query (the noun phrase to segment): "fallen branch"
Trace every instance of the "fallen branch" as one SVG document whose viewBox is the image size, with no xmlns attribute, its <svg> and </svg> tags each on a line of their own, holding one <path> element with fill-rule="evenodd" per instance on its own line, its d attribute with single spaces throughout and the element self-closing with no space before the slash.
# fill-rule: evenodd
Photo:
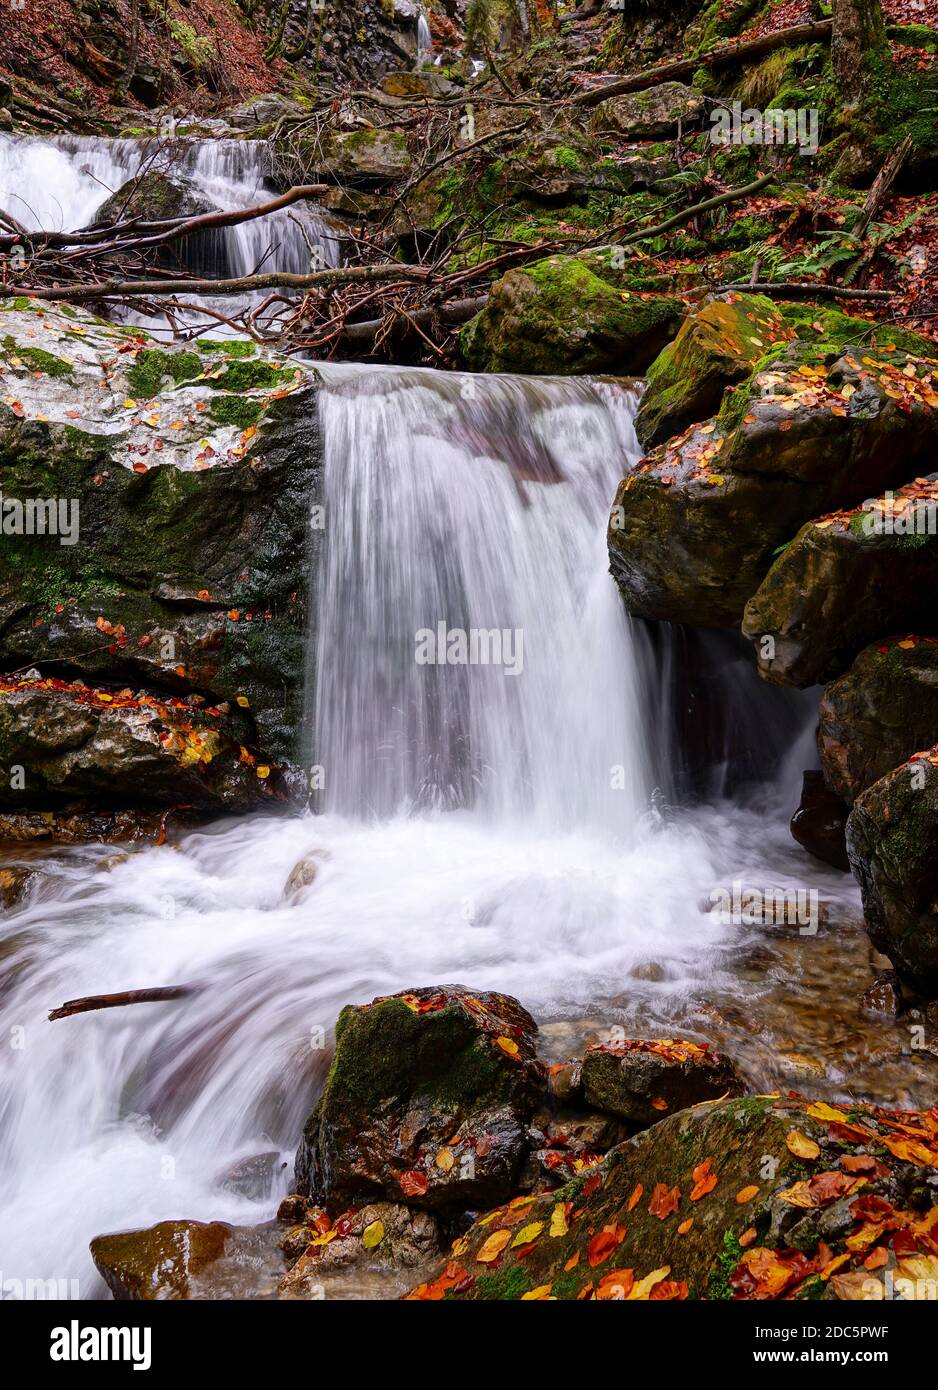
<svg viewBox="0 0 938 1390">
<path fill-rule="evenodd" d="M 390 263 L 376 266 L 338 268 L 305 274 L 282 272 L 273 272 L 230 279 L 179 279 L 128 281 L 113 280 L 87 285 L 44 288 L 0 288 L 0 299 L 27 295 L 40 300 L 80 302 L 112 297 L 162 296 L 180 294 L 226 296 L 266 289 L 291 289 L 303 291 L 326 288 L 345 283 L 400 279 L 424 281 L 432 274 L 428 267 Z"/>
<path fill-rule="evenodd" d="M 749 40 L 735 43 L 691 58 L 675 60 L 641 72 L 616 79 L 606 85 L 580 92 L 571 98 L 572 105 L 595 106 L 612 96 L 645 90 L 660 83 L 690 76 L 700 68 L 710 68 L 735 63 L 744 63 L 780 48 L 830 40 L 833 24 L 832 19 L 805 23 Z"/>
<path fill-rule="evenodd" d="M 431 327 L 436 319 L 448 326 L 457 326 L 467 321 L 484 308 L 489 296 L 485 295 L 469 299 L 455 300 L 439 306 L 399 312 L 404 317 L 404 323 L 397 325 L 397 332 L 405 333 L 408 324 L 418 329 Z M 350 345 L 359 346 L 370 344 L 386 322 L 384 317 L 345 325 L 341 338 Z"/>
<path fill-rule="evenodd" d="M 53 1021 L 83 1013 L 147 1002 L 164 1002 L 189 997 L 200 992 L 204 987 L 199 984 L 187 984 L 183 985 L 159 987 L 108 994 L 87 996 L 68 1001 L 58 1008 L 49 1012 L 48 1020 Z"/>
<path fill-rule="evenodd" d="M 657 225 L 631 233 L 615 244 L 625 246 L 652 237 L 660 235 L 704 212 L 715 209 L 737 200 L 753 196 L 775 180 L 775 175 L 769 174 L 761 177 L 748 185 L 726 191 L 685 209 Z"/>
<path fill-rule="evenodd" d="M 911 135 L 906 135 L 896 148 L 892 151 L 877 175 L 864 202 L 860 219 L 852 230 L 852 235 L 861 241 L 870 224 L 886 197 L 913 148 L 913 140 Z"/>
<path fill-rule="evenodd" d="M 784 298 L 794 296 L 855 299 L 860 300 L 885 301 L 894 298 L 894 292 L 886 290 L 870 290 L 807 282 L 758 282 L 754 284 L 746 282 L 724 285 L 707 292 L 715 294 L 720 294 L 729 292 L 754 293 L 772 297 Z"/>
</svg>

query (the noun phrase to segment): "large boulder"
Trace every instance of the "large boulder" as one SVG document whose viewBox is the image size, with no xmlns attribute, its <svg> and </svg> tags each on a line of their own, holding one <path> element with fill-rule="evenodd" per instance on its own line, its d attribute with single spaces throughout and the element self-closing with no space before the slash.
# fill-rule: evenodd
<svg viewBox="0 0 938 1390">
<path fill-rule="evenodd" d="M 828 514 L 806 524 L 783 550 L 746 606 L 741 630 L 755 645 L 760 674 L 770 681 L 803 688 L 840 677 L 860 651 L 883 633 L 929 631 L 934 625 L 933 587 L 938 581 L 938 531 L 934 524 L 938 499 L 938 475 L 931 475 L 873 503 Z M 907 511 L 913 531 L 893 519 L 895 508 L 907 501 L 912 504 Z"/>
<path fill-rule="evenodd" d="M 847 845 L 851 866 L 861 888 L 865 920 L 873 945 L 891 960 L 901 979 L 930 997 L 938 997 L 938 747 L 920 753 L 876 782 L 857 798 L 847 823 Z"/>
<path fill-rule="evenodd" d="M 593 372 L 642 373 L 677 331 L 683 314 L 683 304 L 675 298 L 620 289 L 598 276 L 583 258 L 555 256 L 519 270 L 510 271 L 492 286 L 486 307 L 460 333 L 460 351 L 467 366 L 478 371 L 532 374 L 573 374 Z"/>
<path fill-rule="evenodd" d="M 19 678 L 0 678 L 0 765 L 12 773 L 18 763 L 24 769 L 21 779 L 12 774 L 0 780 L 0 807 L 6 810 L 67 805 L 78 799 L 91 799 L 97 804 L 151 807 L 186 804 L 204 811 L 250 810 L 276 799 L 279 778 L 243 744 L 249 723 L 239 712 L 224 715 L 216 708 L 179 698 L 137 691 L 95 688 L 36 675 Z"/>
<path fill-rule="evenodd" d="M 305 1127 L 296 1162 L 297 1190 L 335 1211 L 383 1199 L 441 1211 L 477 1208 L 509 1197 L 528 1150 L 527 1126 L 544 1088 L 544 1072 L 535 1055 L 536 1024 L 516 1000 L 504 995 L 469 991 L 460 985 L 419 989 L 343 1009 L 336 1026 L 336 1054 L 322 1094 Z"/>
<path fill-rule="evenodd" d="M 819 707 L 818 747 L 827 784 L 850 805 L 860 794 L 921 749 L 938 743 L 938 637 L 908 636 L 886 638 L 865 649 L 842 677 L 825 687 Z"/>
<path fill-rule="evenodd" d="M 636 421 L 636 432 L 644 449 L 664 442 L 697 421 L 705 420 L 718 411 L 725 389 L 746 379 L 769 344 L 795 336 L 771 301 L 762 296 L 727 293 L 713 298 L 687 316 L 674 342 L 668 345 L 648 369 L 648 382 Z"/>
<path fill-rule="evenodd" d="M 581 1076 L 584 1097 L 588 1105 L 619 1118 L 638 1129 L 656 1123 L 675 1111 L 706 1101 L 743 1092 L 742 1082 L 732 1062 L 709 1049 L 707 1045 L 681 1040 L 670 1039 L 657 1041 L 631 1040 L 594 1045 L 588 1049 L 582 1063 Z"/>
<path fill-rule="evenodd" d="M 150 169 L 136 178 L 129 180 L 103 201 L 95 213 L 91 225 L 96 227 L 109 225 L 115 222 L 132 219 L 148 222 L 166 221 L 190 217 L 209 211 L 211 206 L 193 185 L 178 176 L 170 177 L 157 169 Z"/>
<path fill-rule="evenodd" d="M 107 324 L 80 310 L 17 300 L 0 304 L 0 483 L 3 499 L 3 545 L 0 549 L 0 671 L 37 670 L 108 691 L 200 700 L 226 715 L 230 710 L 242 723 L 230 736 L 255 750 L 261 765 L 295 758 L 302 711 L 310 575 L 316 568 L 310 552 L 309 507 L 318 500 L 321 465 L 314 370 L 255 351 L 253 344 L 199 340 L 183 351 L 162 347 L 140 330 Z"/>
<path fill-rule="evenodd" d="M 233 1230 L 226 1223 L 180 1220 L 162 1222 L 148 1229 L 97 1236 L 91 1243 L 92 1259 L 117 1301 L 157 1301 L 190 1299 L 196 1294 L 198 1276 L 223 1256 Z"/>
<path fill-rule="evenodd" d="M 597 105 L 590 126 L 599 136 L 607 132 L 631 141 L 646 139 L 666 139 L 677 135 L 679 130 L 688 131 L 701 124 L 707 107 L 706 99 L 701 93 L 678 82 L 666 82 L 642 91 L 608 98 Z"/>
<path fill-rule="evenodd" d="M 938 1132 L 934 1112 L 893 1112 L 854 1103 L 840 1107 L 801 1099 L 765 1096 L 723 1101 L 680 1112 L 613 1149 L 603 1162 L 553 1193 L 517 1199 L 485 1215 L 455 1241 L 448 1257 L 407 1296 L 414 1300 L 624 1300 L 834 1298 L 885 1298 L 887 1272 L 897 1280 L 937 1269 L 933 1236 L 938 1210 L 923 1181 L 938 1170 Z"/>
<path fill-rule="evenodd" d="M 931 387 L 933 363 L 898 349 L 859 360 L 852 350 L 798 341 L 775 348 L 749 381 L 727 393 L 718 416 L 656 449 L 620 484 L 609 526 L 610 563 L 631 612 L 643 617 L 704 626 L 734 626 L 772 564 L 773 556 L 811 516 L 858 504 L 875 493 L 905 483 L 923 461 L 932 457 L 938 437 L 938 398 Z M 777 633 L 777 624 L 752 627 L 747 614 L 747 633 Z"/>
</svg>

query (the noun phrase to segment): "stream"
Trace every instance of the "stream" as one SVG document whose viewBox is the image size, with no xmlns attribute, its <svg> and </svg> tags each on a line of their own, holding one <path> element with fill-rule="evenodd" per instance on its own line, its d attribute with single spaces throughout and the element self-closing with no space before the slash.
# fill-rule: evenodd
<svg viewBox="0 0 938 1390">
<path fill-rule="evenodd" d="M 809 859 L 787 835 L 804 768 L 812 766 L 816 697 L 766 691 L 749 665 L 717 661 L 711 697 L 723 713 L 728 756 L 760 770 L 730 796 L 691 799 L 681 794 L 673 670 L 677 637 L 629 622 L 608 572 L 604 529 L 617 482 L 640 455 L 632 426 L 640 391 L 631 381 L 461 376 L 417 369 L 324 365 L 320 410 L 325 456 L 325 538 L 308 652 L 306 746 L 323 784 L 310 812 L 224 821 L 169 844 L 119 855 L 103 844 L 43 851 L 41 883 L 23 907 L 0 918 L 0 1064 L 0 1279 L 60 1279 L 80 1298 L 104 1292 L 87 1251 L 93 1235 L 179 1217 L 261 1224 L 289 1188 L 296 1140 L 329 1064 L 331 1031 L 341 1006 L 407 987 L 453 982 L 516 994 L 540 1021 L 543 1056 L 560 1061 L 619 1027 L 638 1036 L 690 1036 L 727 1048 L 756 1090 L 783 1088 L 915 1105 L 931 1103 L 930 1083 L 903 1030 L 862 1017 L 856 999 L 876 971 L 852 880 Z M 20 194 L 39 221 L 86 219 L 130 167 L 123 142 L 44 142 L 41 152 L 0 136 L 0 207 L 18 168 L 32 171 Z M 824 908 L 817 934 L 725 922 L 708 910 L 714 893 L 733 883 L 815 891 Z M 191 172 L 221 205 L 254 197 L 263 177 L 249 142 L 193 151 Z M 69 997 L 186 981 L 204 986 L 193 998 L 46 1023 L 47 1011 Z M 442 624 L 450 631 L 498 633 L 502 660 L 478 665 L 416 658 Z M 246 224 L 225 252 L 241 272 L 263 255 L 261 224 Z M 315 884 L 291 900 L 283 891 L 293 865 L 314 850 L 320 859 Z M 307 242 L 285 221 L 277 257 L 306 256 Z M 262 1154 L 248 1183 L 236 1165 Z"/>
</svg>

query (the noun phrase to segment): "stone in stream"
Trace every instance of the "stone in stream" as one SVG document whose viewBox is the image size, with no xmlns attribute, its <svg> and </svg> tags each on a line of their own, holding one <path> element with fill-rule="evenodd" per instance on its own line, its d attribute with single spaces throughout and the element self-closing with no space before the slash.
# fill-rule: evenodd
<svg viewBox="0 0 938 1390">
<path fill-rule="evenodd" d="M 585 1101 L 589 1106 L 619 1118 L 637 1129 L 653 1125 L 675 1111 L 723 1096 L 740 1094 L 745 1087 L 733 1063 L 707 1046 L 683 1040 L 625 1040 L 594 1045 L 587 1050 L 582 1063 L 582 1084 Z"/>
<path fill-rule="evenodd" d="M 129 180 L 103 200 L 95 213 L 90 226 L 107 226 L 121 220 L 136 219 L 145 222 L 167 221 L 186 218 L 210 211 L 211 207 L 189 182 L 177 176 L 172 178 L 153 168 L 138 177 Z"/>
<path fill-rule="evenodd" d="M 878 951 L 890 959 L 902 982 L 930 998 L 938 998 L 938 746 L 920 753 L 873 784 L 856 799 L 847 824 L 847 848 L 853 872 L 860 884 L 865 918 L 871 940 Z"/>
<path fill-rule="evenodd" d="M 289 1230 L 281 1243 L 289 1261 L 292 1255 L 294 1261 L 280 1282 L 279 1293 L 295 1297 L 314 1295 L 322 1277 L 352 1266 L 369 1266 L 414 1269 L 427 1266 L 441 1253 L 442 1245 L 438 1221 L 431 1213 L 388 1202 L 377 1202 L 349 1212 L 333 1223 L 320 1211 L 308 1209 L 303 1222 Z"/>
<path fill-rule="evenodd" d="M 938 743 L 938 637 L 923 637 L 911 634 L 880 639 L 862 651 L 848 671 L 825 688 L 819 706 L 818 746 L 827 785 L 850 805 L 866 789 L 921 749 Z"/>
<path fill-rule="evenodd" d="M 526 1127 L 544 1092 L 545 1072 L 535 1053 L 536 1024 L 518 1002 L 507 995 L 471 991 L 460 985 L 417 989 L 342 1010 L 336 1025 L 336 1054 L 320 1098 L 306 1124 L 296 1160 L 296 1188 L 333 1212 L 381 1199 L 447 1212 L 476 1208 L 510 1196 L 529 1147 Z"/>
<path fill-rule="evenodd" d="M 813 553 L 799 565 L 791 560 L 806 534 L 793 539 L 806 522 L 840 507 L 855 507 L 878 492 L 907 483 L 932 457 L 938 440 L 938 400 L 926 382 L 933 366 L 912 350 L 914 335 L 864 360 L 832 339 L 846 334 L 844 323 L 836 319 L 822 341 L 789 341 L 791 329 L 767 349 L 752 377 L 726 394 L 717 415 L 653 450 L 620 484 L 612 511 L 608 536 L 611 566 L 630 611 L 638 616 L 706 627 L 737 626 L 746 608 L 744 633 L 756 644 L 762 675 L 801 686 L 838 674 L 843 638 L 864 634 L 848 656 L 884 628 L 872 581 L 863 583 L 864 602 L 854 602 L 851 570 L 818 566 Z M 930 576 L 927 544 L 895 559 L 895 581 L 877 571 L 879 582 L 908 595 Z M 799 631 L 809 624 L 819 662 L 797 663 Z M 827 603 L 834 604 L 834 623 L 827 614 Z"/>
<path fill-rule="evenodd" d="M 223 1256 L 232 1231 L 227 1223 L 182 1220 L 162 1222 L 148 1229 L 98 1236 L 91 1243 L 92 1259 L 117 1301 L 175 1300 L 188 1299 L 193 1295 L 194 1279 Z"/>
<path fill-rule="evenodd" d="M 11 866 L 0 869 L 0 909 L 7 911 L 19 906 L 25 898 L 35 877 L 35 871 L 25 866 Z"/>
<path fill-rule="evenodd" d="M 299 904 L 308 896 L 307 891 L 314 883 L 324 860 L 328 858 L 327 852 L 322 850 L 312 850 L 296 863 L 288 876 L 284 889 L 284 897 L 292 903 Z"/>
<path fill-rule="evenodd" d="M 923 1184 L 938 1171 L 938 1133 L 933 1112 L 895 1112 L 853 1102 L 828 1104 L 789 1097 L 760 1096 L 720 1101 L 677 1113 L 614 1148 L 603 1161 L 552 1193 L 518 1198 L 488 1213 L 454 1242 L 450 1252 L 408 1296 L 412 1300 L 627 1300 L 831 1298 L 885 1298 L 887 1267 L 895 1278 L 935 1277 L 934 1230 L 938 1206 Z"/>
<path fill-rule="evenodd" d="M 459 350 L 467 366 L 477 371 L 531 374 L 573 374 L 595 372 L 626 374 L 643 372 L 678 329 L 683 313 L 682 301 L 669 296 L 632 292 L 615 288 L 613 271 L 601 279 L 597 258 L 555 256 L 507 274 L 492 286 L 486 307 L 461 330 Z"/>
<path fill-rule="evenodd" d="M 790 827 L 793 838 L 815 858 L 845 872 L 850 869 L 846 848 L 846 824 L 849 808 L 839 795 L 826 785 L 823 774 L 815 770 L 808 770 L 803 773 L 802 798 L 791 820 Z"/>
</svg>

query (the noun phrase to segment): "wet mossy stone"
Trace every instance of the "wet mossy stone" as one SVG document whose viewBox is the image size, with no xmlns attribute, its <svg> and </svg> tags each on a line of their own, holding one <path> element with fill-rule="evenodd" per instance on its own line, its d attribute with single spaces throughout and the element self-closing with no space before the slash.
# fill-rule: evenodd
<svg viewBox="0 0 938 1390">
<path fill-rule="evenodd" d="M 526 1127 L 544 1091 L 545 1073 L 535 1054 L 536 1024 L 517 1001 L 506 995 L 470 991 L 460 985 L 418 989 L 342 1010 L 336 1025 L 336 1055 L 318 1103 L 307 1122 L 296 1160 L 296 1189 L 335 1211 L 381 1198 L 440 1211 L 467 1210 L 508 1198 L 528 1150 Z"/>
<path fill-rule="evenodd" d="M 879 639 L 861 653 L 846 673 L 824 689 L 819 708 L 818 748 L 827 784 L 848 803 L 919 750 L 938 743 L 938 637 L 922 637 L 912 634 Z"/>
<path fill-rule="evenodd" d="M 931 1199 L 923 1195 L 922 1152 L 909 1152 L 908 1125 L 930 1132 L 923 1114 L 889 1111 L 850 1102 L 814 1103 L 792 1096 L 747 1096 L 707 1103 L 679 1112 L 612 1149 L 603 1161 L 553 1192 L 518 1198 L 477 1219 L 408 1299 L 486 1300 L 860 1298 L 885 1297 L 884 1272 L 864 1268 L 871 1241 L 857 1234 L 870 1231 L 875 1212 L 896 1212 L 898 1226 L 919 1222 Z M 797 1156 L 798 1149 L 815 1155 L 806 1161 Z"/>
<path fill-rule="evenodd" d="M 669 1114 L 704 1101 L 741 1093 L 744 1087 L 732 1061 L 703 1045 L 674 1040 L 663 1043 L 649 1043 L 636 1040 L 590 1046 L 582 1060 L 581 1078 L 584 1096 L 589 1106 L 623 1120 L 639 1129 L 659 1122 Z"/>
<path fill-rule="evenodd" d="M 938 748 L 932 746 L 880 779 L 857 798 L 847 823 L 847 846 L 851 867 L 861 887 L 864 915 L 870 937 L 877 950 L 888 956 L 902 980 L 929 998 L 938 998 Z"/>
<path fill-rule="evenodd" d="M 685 311 L 680 299 L 619 289 L 600 277 L 582 258 L 555 256 L 520 270 L 512 270 L 492 286 L 486 307 L 460 333 L 460 351 L 466 366 L 479 371 L 530 374 L 571 374 L 589 372 L 642 373 L 676 332 Z"/>
<path fill-rule="evenodd" d="M 211 210 L 211 205 L 183 178 L 171 178 L 157 170 L 150 170 L 137 178 L 129 180 L 103 201 L 95 213 L 91 225 L 96 227 L 109 225 L 117 221 L 135 219 L 146 222 L 166 221 L 194 216 Z"/>
<path fill-rule="evenodd" d="M 715 297 L 688 315 L 673 343 L 668 345 L 648 369 L 648 383 L 636 421 L 636 431 L 643 448 L 650 448 L 679 433 L 693 422 L 707 419 L 718 410 L 726 387 L 747 379 L 755 364 L 775 341 L 789 341 L 792 332 L 772 302 L 762 296 L 729 293 Z"/>
<path fill-rule="evenodd" d="M 222 1222 L 203 1223 L 189 1220 L 162 1222 L 150 1228 L 97 1236 L 90 1244 L 92 1259 L 116 1301 L 186 1300 L 194 1296 L 193 1280 L 223 1256 L 233 1228 Z"/>
</svg>

